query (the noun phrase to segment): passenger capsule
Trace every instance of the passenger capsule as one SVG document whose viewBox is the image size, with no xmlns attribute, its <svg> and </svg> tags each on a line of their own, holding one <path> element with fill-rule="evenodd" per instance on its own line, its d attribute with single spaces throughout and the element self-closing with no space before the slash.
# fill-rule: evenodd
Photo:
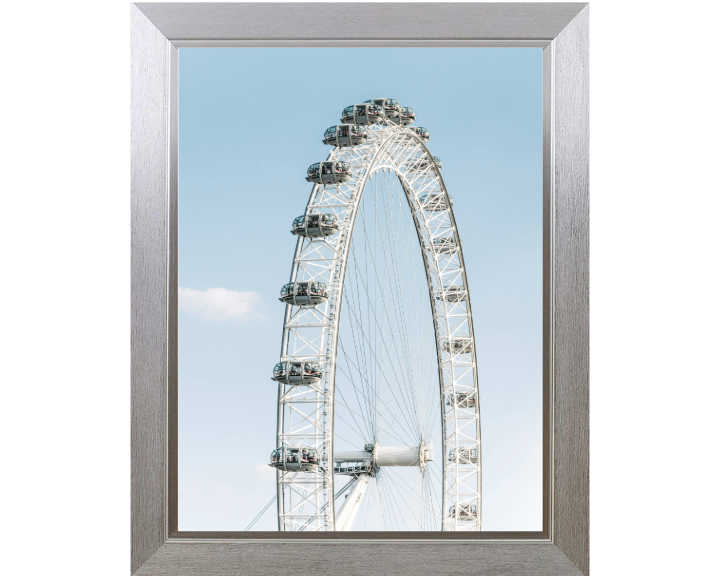
<svg viewBox="0 0 720 576">
<path fill-rule="evenodd" d="M 277 469 L 287 471 L 314 472 L 318 470 L 320 463 L 320 457 L 316 449 L 304 446 L 283 446 L 272 451 L 269 466 L 273 467 Z"/>
<path fill-rule="evenodd" d="M 456 252 L 459 248 L 456 241 L 454 237 L 438 237 L 433 242 L 433 248 L 436 253 L 441 254 L 448 254 Z"/>
<path fill-rule="evenodd" d="M 368 136 L 366 127 L 358 124 L 340 124 L 336 126 L 332 126 L 325 131 L 323 139 L 324 144 L 342 147 L 355 146 L 364 143 Z"/>
<path fill-rule="evenodd" d="M 459 450 L 451 449 L 448 454 L 448 462 L 457 462 L 460 464 L 476 464 L 478 461 L 478 452 L 477 447 L 471 448 L 461 448 Z"/>
<path fill-rule="evenodd" d="M 319 363 L 312 361 L 282 361 L 275 365 L 272 380 L 276 381 L 283 384 L 298 385 L 309 385 L 319 381 L 323 378 L 323 373 Z"/>
<path fill-rule="evenodd" d="M 337 184 L 349 180 L 352 176 L 349 163 L 342 161 L 323 161 L 314 164 L 309 167 L 307 172 L 306 181 L 322 184 Z"/>
<path fill-rule="evenodd" d="M 295 235 L 312 238 L 317 237 L 325 237 L 333 235 L 339 231 L 340 224 L 337 217 L 331 214 L 319 213 L 312 213 L 296 217 L 293 222 L 291 233 Z"/>
<path fill-rule="evenodd" d="M 475 392 L 452 392 L 447 394 L 446 403 L 449 406 L 454 406 L 458 408 L 472 408 L 476 407 Z"/>
<path fill-rule="evenodd" d="M 381 121 L 384 117 L 384 111 L 382 107 L 371 103 L 364 103 L 346 107 L 342 113 L 341 122 L 346 123 L 362 124 L 363 125 L 374 124 Z"/>
<path fill-rule="evenodd" d="M 417 127 L 413 126 L 408 129 L 412 131 L 425 142 L 429 141 L 430 136 L 430 132 L 425 128 L 421 127 Z"/>
<path fill-rule="evenodd" d="M 375 104 L 383 108 L 386 118 L 394 118 L 399 116 L 400 110 L 399 104 L 397 100 L 385 98 L 378 98 L 374 99 L 368 100 L 363 103 L 370 104 Z"/>
<path fill-rule="evenodd" d="M 445 195 L 441 192 L 437 192 L 435 193 L 425 193 L 418 196 L 418 200 L 425 211 L 441 211 L 449 209 L 445 200 Z M 454 206 L 453 198 L 448 194 L 450 201 L 450 206 Z"/>
<path fill-rule="evenodd" d="M 314 306 L 326 302 L 328 298 L 328 294 L 326 284 L 319 282 L 294 282 L 286 284 L 282 287 L 279 299 L 282 302 L 299 306 Z"/>
<path fill-rule="evenodd" d="M 412 108 L 404 107 L 400 108 L 399 118 L 401 125 L 408 125 L 414 123 L 416 119 L 415 112 Z"/>
<path fill-rule="evenodd" d="M 449 518 L 457 518 L 461 520 L 476 520 L 478 513 L 478 506 L 476 502 L 465 502 L 458 505 L 452 505 L 449 509 Z"/>
<path fill-rule="evenodd" d="M 443 300 L 447 302 L 454 302 L 465 301 L 467 297 L 467 292 L 463 286 L 455 285 L 451 285 L 449 286 L 443 286 L 442 293 L 434 297 L 438 300 Z"/>
<path fill-rule="evenodd" d="M 446 352 L 456 354 L 471 354 L 473 347 L 472 339 L 462 337 L 460 338 L 449 338 L 441 340 L 442 349 Z"/>
<path fill-rule="evenodd" d="M 374 476 L 376 471 L 372 463 L 367 462 L 365 463 L 354 463 L 350 464 L 346 463 L 335 463 L 334 472 L 337 474 L 347 475 L 355 477 L 363 475 L 369 475 Z"/>
<path fill-rule="evenodd" d="M 428 159 L 426 157 L 422 157 L 416 161 L 409 164 L 407 169 L 410 171 L 420 171 L 425 169 L 431 166 L 432 162 Z M 433 156 L 433 159 L 439 170 L 441 170 L 443 166 L 441 159 L 437 156 Z"/>
</svg>

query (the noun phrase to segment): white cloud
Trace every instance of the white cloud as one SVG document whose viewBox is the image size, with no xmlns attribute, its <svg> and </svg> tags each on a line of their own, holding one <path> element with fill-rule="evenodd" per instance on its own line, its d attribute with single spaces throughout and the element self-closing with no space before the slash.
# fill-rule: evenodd
<svg viewBox="0 0 720 576">
<path fill-rule="evenodd" d="M 213 481 L 208 484 L 208 489 L 213 492 L 218 492 L 218 491 L 222 492 L 228 490 L 228 486 L 226 483 L 219 481 Z"/>
<path fill-rule="evenodd" d="M 252 470 L 255 475 L 263 479 L 268 480 L 276 480 L 276 470 L 266 464 L 256 464 Z"/>
<path fill-rule="evenodd" d="M 264 319 L 259 309 L 262 304 L 262 298 L 258 293 L 250 291 L 235 291 L 224 288 L 209 288 L 204 291 L 189 288 L 179 287 L 179 308 L 186 312 L 208 320 L 221 321 L 247 321 Z"/>
</svg>

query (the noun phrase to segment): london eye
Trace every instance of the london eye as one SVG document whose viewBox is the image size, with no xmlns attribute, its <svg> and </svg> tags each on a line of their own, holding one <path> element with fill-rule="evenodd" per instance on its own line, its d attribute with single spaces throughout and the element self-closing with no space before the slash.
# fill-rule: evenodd
<svg viewBox="0 0 720 576">
<path fill-rule="evenodd" d="M 481 462 L 479 398 L 470 294 L 461 243 L 453 210 L 459 209 L 448 193 L 441 175 L 443 163 L 428 150 L 429 130 L 415 126 L 415 111 L 391 99 L 377 98 L 343 108 L 339 123 L 318 134 L 332 149 L 326 159 L 311 164 L 304 177 L 313 187 L 304 212 L 288 224 L 297 241 L 288 282 L 279 288 L 279 299 L 285 306 L 280 355 L 271 375 L 278 386 L 277 439 L 268 464 L 276 469 L 278 526 L 280 531 L 420 530 L 473 531 L 481 530 Z"/>
</svg>

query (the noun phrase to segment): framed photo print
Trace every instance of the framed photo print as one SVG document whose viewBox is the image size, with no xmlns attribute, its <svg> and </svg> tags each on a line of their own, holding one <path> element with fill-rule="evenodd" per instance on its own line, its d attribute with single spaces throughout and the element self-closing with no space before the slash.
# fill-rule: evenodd
<svg viewBox="0 0 720 576">
<path fill-rule="evenodd" d="M 459 3 L 133 3 L 132 8 L 132 572 L 139 574 L 276 574 L 291 570 L 320 573 L 461 574 L 573 575 L 588 573 L 588 13 L 587 4 Z"/>
</svg>

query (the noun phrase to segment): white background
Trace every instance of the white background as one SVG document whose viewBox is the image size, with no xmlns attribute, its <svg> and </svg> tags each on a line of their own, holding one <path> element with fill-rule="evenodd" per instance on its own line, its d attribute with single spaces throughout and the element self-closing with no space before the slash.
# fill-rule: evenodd
<svg viewBox="0 0 720 576">
<path fill-rule="evenodd" d="M 3 573 L 12 574 L 128 574 L 129 562 L 129 2 L 16 2 L 3 7 L 0 219 L 2 279 L 0 283 L 2 474 Z M 719 508 L 715 459 L 718 454 L 718 302 L 719 117 L 717 3 L 593 0 L 591 15 L 592 246 L 591 293 L 591 570 L 596 574 L 709 574 L 718 568 L 711 552 L 717 545 Z"/>
</svg>

